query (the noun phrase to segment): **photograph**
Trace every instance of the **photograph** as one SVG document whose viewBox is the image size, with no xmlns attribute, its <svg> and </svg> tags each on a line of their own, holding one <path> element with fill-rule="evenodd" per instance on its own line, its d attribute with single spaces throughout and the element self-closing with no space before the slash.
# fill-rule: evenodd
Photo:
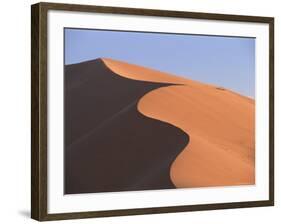
<svg viewBox="0 0 281 224">
<path fill-rule="evenodd" d="M 49 3 L 32 4 L 31 11 L 31 204 L 31 218 L 42 221 L 153 214 L 270 206 L 274 206 L 274 17 L 212 13 L 204 10 L 199 12 L 89 5 Z"/>
<path fill-rule="evenodd" d="M 217 187 L 255 185 L 255 97 L 256 41 L 254 37 L 186 34 L 172 33 L 92 29 L 65 27 L 64 32 L 64 150 L 64 194 L 98 193 L 128 191 L 162 190 L 167 189 Z"/>
</svg>

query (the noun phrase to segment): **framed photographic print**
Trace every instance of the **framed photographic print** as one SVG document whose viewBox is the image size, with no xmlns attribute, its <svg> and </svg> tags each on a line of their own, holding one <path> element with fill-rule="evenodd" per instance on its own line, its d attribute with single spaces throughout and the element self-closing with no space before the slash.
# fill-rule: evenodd
<svg viewBox="0 0 281 224">
<path fill-rule="evenodd" d="M 145 214 L 263 206 L 272 206 L 274 202 L 274 18 L 189 12 L 48 3 L 39 3 L 32 6 L 32 155 L 32 218 L 42 221 L 51 220 Z"/>
</svg>

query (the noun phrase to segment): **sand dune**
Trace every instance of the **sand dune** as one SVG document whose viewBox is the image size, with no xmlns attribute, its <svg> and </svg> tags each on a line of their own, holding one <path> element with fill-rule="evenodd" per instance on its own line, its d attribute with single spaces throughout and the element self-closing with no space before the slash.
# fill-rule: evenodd
<svg viewBox="0 0 281 224">
<path fill-rule="evenodd" d="M 255 184 L 255 157 L 254 134 L 254 127 L 255 107 L 254 100 L 225 89 L 178 77 L 165 73 L 130 64 L 109 59 L 103 59 L 104 64 L 117 74 L 130 79 L 154 82 L 166 83 L 183 84 L 163 87 L 157 89 L 149 92 L 138 101 L 138 108 L 139 112 L 148 117 L 167 122 L 181 129 L 189 135 L 190 141 L 173 163 L 170 170 L 170 176 L 176 187 L 198 187 Z"/>
</svg>

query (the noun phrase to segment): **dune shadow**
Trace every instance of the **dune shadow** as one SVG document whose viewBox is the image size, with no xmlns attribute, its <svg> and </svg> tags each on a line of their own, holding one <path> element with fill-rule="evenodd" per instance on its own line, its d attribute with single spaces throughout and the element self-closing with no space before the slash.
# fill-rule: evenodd
<svg viewBox="0 0 281 224">
<path fill-rule="evenodd" d="M 65 194 L 124 191 L 163 189 L 176 188 L 170 179 L 170 166 L 177 156 L 188 144 L 189 136 L 180 129 L 170 124 L 143 116 L 137 109 L 137 103 L 148 92 L 161 87 L 173 85 L 165 83 L 156 83 L 125 78 L 113 72 L 105 65 L 101 59 L 65 66 L 65 103 L 64 107 L 65 129 L 65 152 L 64 156 L 65 166 L 64 176 Z"/>
<path fill-rule="evenodd" d="M 29 218 L 31 217 L 31 214 L 29 210 L 20 210 L 19 209 L 18 214 L 22 216 L 22 217 Z"/>
</svg>

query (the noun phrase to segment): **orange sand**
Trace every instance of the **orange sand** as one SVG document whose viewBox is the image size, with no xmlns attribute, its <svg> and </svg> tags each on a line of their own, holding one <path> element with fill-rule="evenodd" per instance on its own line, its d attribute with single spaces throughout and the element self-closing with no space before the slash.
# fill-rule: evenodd
<svg viewBox="0 0 281 224">
<path fill-rule="evenodd" d="M 254 129 L 255 105 L 253 100 L 228 90 L 186 79 L 150 69 L 117 61 L 110 59 L 103 59 L 104 63 L 114 72 L 127 78 L 138 80 L 159 82 L 181 84 L 185 85 L 175 86 L 163 87 L 150 92 L 141 99 L 138 104 L 138 110 L 146 116 L 169 123 L 181 129 L 189 135 L 190 139 L 189 143 L 172 164 L 170 171 L 170 177 L 176 187 L 198 187 L 255 184 L 255 162 Z"/>
</svg>

